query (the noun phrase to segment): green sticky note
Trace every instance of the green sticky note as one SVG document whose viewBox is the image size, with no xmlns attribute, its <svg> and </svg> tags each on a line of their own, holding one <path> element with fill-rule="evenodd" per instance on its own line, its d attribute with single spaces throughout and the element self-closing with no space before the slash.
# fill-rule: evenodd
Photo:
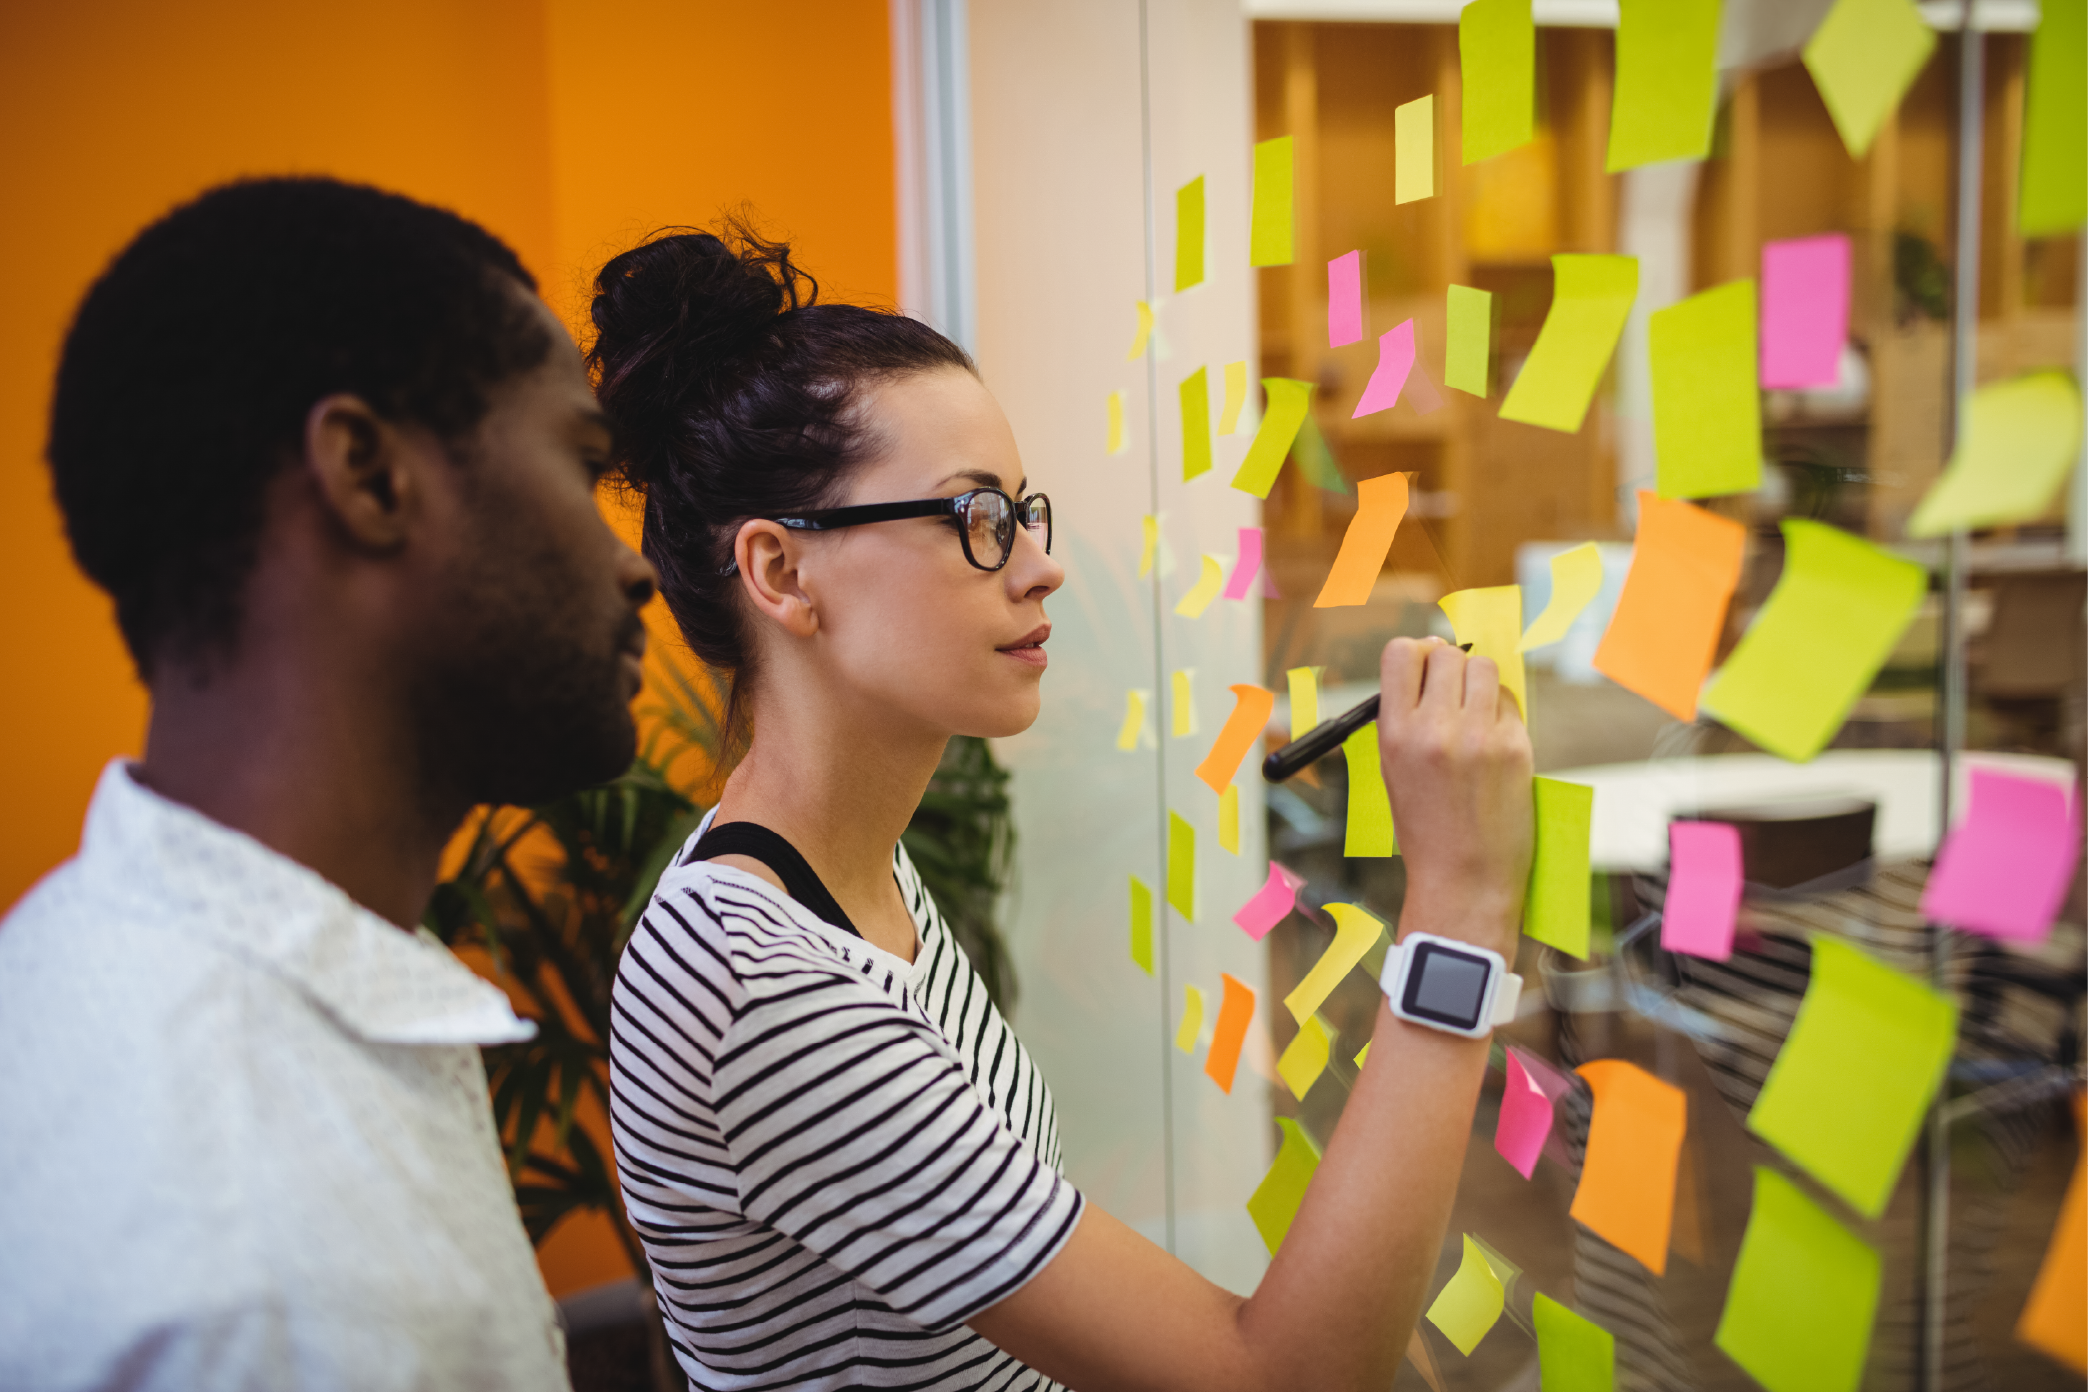
<svg viewBox="0 0 2088 1392">
<path fill-rule="evenodd" d="M 1868 1218 L 1880 1217 L 1949 1062 L 1955 1043 L 1956 1007 L 1949 998 L 1836 939 L 1817 935 L 1812 942 L 1812 976 L 1789 1036 L 1770 1069 L 1747 1124 Z"/>
<path fill-rule="evenodd" d="M 2079 454 L 2082 430 L 2082 396 L 2071 376 L 2051 369 L 1980 387 L 1968 399 L 1962 428 L 1947 469 L 1921 501 L 1906 527 L 1914 538 L 1942 535 L 1959 528 L 1968 529 L 2036 519 L 2047 511 Z"/>
<path fill-rule="evenodd" d="M 2088 220 L 2088 0 L 2041 0 L 2039 23 L 2030 43 L 2018 214 L 2020 234 L 2029 237 L 2052 235 L 2079 228 Z"/>
<path fill-rule="evenodd" d="M 1261 381 L 1267 396 L 1267 409 L 1246 454 L 1230 485 L 1265 500 L 1279 470 L 1308 414 L 1314 383 L 1292 379 L 1266 378 Z"/>
<path fill-rule="evenodd" d="M 1278 1251 L 1301 1204 L 1310 1181 L 1320 1162 L 1320 1152 L 1294 1119 L 1280 1117 L 1275 1119 L 1283 1137 L 1273 1164 L 1246 1204 L 1247 1210 L 1272 1257 Z"/>
<path fill-rule="evenodd" d="M 1464 1235 L 1461 1265 L 1428 1309 L 1426 1317 L 1468 1358 L 1487 1332 L 1496 1324 L 1503 1312 L 1505 1300 L 1502 1283 L 1471 1236 Z"/>
<path fill-rule="evenodd" d="M 1500 408 L 1499 417 L 1570 433 L 1578 431 L 1623 329 L 1638 288 L 1637 258 L 1617 255 L 1559 254 L 1552 256 L 1555 278 L 1553 299 L 1533 349 Z"/>
<path fill-rule="evenodd" d="M 1178 293 L 1201 283 L 1204 278 L 1205 214 L 1204 178 L 1200 175 L 1177 190 L 1177 212 L 1174 290 Z"/>
<path fill-rule="evenodd" d="M 1937 42 L 1912 0 L 1836 0 L 1802 51 L 1803 61 L 1851 157 L 1860 159 L 1922 69 Z"/>
<path fill-rule="evenodd" d="M 1181 382 L 1178 389 L 1183 446 L 1182 477 L 1185 483 L 1212 468 L 1212 441 L 1207 371 L 1201 367 Z"/>
<path fill-rule="evenodd" d="M 1458 36 L 1462 85 L 1462 163 L 1472 164 L 1526 144 L 1533 137 L 1535 96 L 1535 36 L 1531 0 L 1472 0 L 1458 16 Z"/>
<path fill-rule="evenodd" d="M 1259 142 L 1254 146 L 1252 211 L 1250 241 L 1250 266 L 1291 265 L 1294 258 L 1293 212 L 1293 139 L 1287 136 Z"/>
<path fill-rule="evenodd" d="M 1798 519 L 1784 521 L 1785 566 L 1773 592 L 1700 702 L 1700 707 L 1765 749 L 1794 762 L 1807 762 L 1824 748 L 1877 673 L 1915 613 L 1928 587 L 1925 569 L 1826 524 Z"/>
<path fill-rule="evenodd" d="M 1130 953 L 1132 961 L 1149 976 L 1153 974 L 1153 900 L 1151 888 L 1135 875 L 1129 878 L 1130 904 Z"/>
<path fill-rule="evenodd" d="M 1481 397 L 1489 392 L 1492 301 L 1491 292 L 1453 284 L 1448 287 L 1446 334 L 1445 385 Z M 1476 0 L 1466 11 L 1466 16 L 1491 0 Z"/>
<path fill-rule="evenodd" d="M 1593 787 L 1538 777 L 1532 786 L 1535 838 L 1524 916 L 1525 934 L 1583 961 L 1588 957 L 1590 932 L 1590 845 Z"/>
<path fill-rule="evenodd" d="M 1370 722 L 1346 739 L 1343 746 L 1348 776 L 1346 835 L 1344 855 L 1351 858 L 1384 857 L 1396 854 L 1397 848 L 1388 791 L 1383 776 L 1375 722 Z"/>
<path fill-rule="evenodd" d="M 1355 491 L 1344 474 L 1314 415 L 1308 413 L 1301 424 L 1291 450 L 1291 456 L 1306 481 L 1323 490 L 1344 495 L 1353 495 Z"/>
<path fill-rule="evenodd" d="M 1614 1338 L 1609 1332 L 1540 1292 L 1534 1296 L 1532 1315 L 1540 1362 L 1540 1385 L 1544 1392 L 1614 1392 Z"/>
<path fill-rule="evenodd" d="M 1716 55 L 1721 0 L 1620 0 L 1612 113 L 1605 169 L 1612 173 L 1655 162 L 1677 159 L 1704 159 L 1710 152 L 1717 91 Z"/>
<path fill-rule="evenodd" d="M 1752 1208 L 1714 1343 L 1769 1392 L 1855 1392 L 1861 1383 L 1881 1282 L 1881 1258 L 1773 1169 L 1757 1166 Z"/>
<path fill-rule="evenodd" d="M 1750 278 L 1718 286 L 1651 314 L 1648 327 L 1653 426 L 1657 460 L 1658 493 L 1665 498 L 1694 498 L 1749 492 L 1761 486 L 1762 438 L 1758 377 L 1756 285 Z"/>
<path fill-rule="evenodd" d="M 1195 921 L 1195 828 L 1177 813 L 1169 811 L 1167 874 L 1167 902 L 1188 921 Z"/>
</svg>

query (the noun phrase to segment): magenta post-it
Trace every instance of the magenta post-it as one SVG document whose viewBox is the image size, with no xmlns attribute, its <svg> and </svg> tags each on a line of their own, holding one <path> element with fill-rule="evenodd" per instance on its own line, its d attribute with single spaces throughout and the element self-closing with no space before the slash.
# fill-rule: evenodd
<svg viewBox="0 0 2088 1392">
<path fill-rule="evenodd" d="M 1554 1113 L 1552 1097 L 1524 1065 L 1518 1049 L 1512 1046 L 1506 1051 L 1506 1081 L 1495 1138 L 1496 1150 L 1526 1179 L 1532 1178 L 1537 1161 L 1551 1132 Z"/>
<path fill-rule="evenodd" d="M 1257 573 L 1263 569 L 1264 536 L 1260 527 L 1243 527 L 1238 530 L 1239 544 L 1237 560 L 1221 594 L 1222 599 L 1237 600 L 1247 598 Z"/>
<path fill-rule="evenodd" d="M 2039 941 L 2048 933 L 2071 884 L 2081 838 L 2080 809 L 2069 785 L 1973 766 L 1966 815 L 1946 836 L 1924 888 L 1921 909 L 1929 921 L 2001 939 Z"/>
<path fill-rule="evenodd" d="M 1297 889 L 1304 884 L 1304 878 L 1271 861 L 1266 884 L 1233 916 L 1234 922 L 1254 940 L 1260 941 L 1273 926 L 1293 910 Z"/>
<path fill-rule="evenodd" d="M 1848 331 L 1851 271 L 1850 241 L 1844 234 L 1825 235 L 1771 242 L 1763 245 L 1759 342 L 1761 387 L 1772 389 L 1832 388 L 1838 381 L 1840 356 Z"/>
<path fill-rule="evenodd" d="M 1720 822 L 1676 821 L 1669 825 L 1670 853 L 1669 879 L 1662 919 L 1662 947 L 1668 950 L 1725 962 L 1731 955 L 1737 912 L 1742 897 L 1744 877 L 1739 829 Z"/>
<path fill-rule="evenodd" d="M 1381 336 L 1379 360 L 1352 415 L 1357 418 L 1391 408 L 1396 403 L 1415 365 L 1415 344 L 1414 321 L 1410 318 Z"/>
<path fill-rule="evenodd" d="M 1358 343 L 1363 336 L 1362 280 L 1361 253 L 1358 249 L 1328 262 L 1328 333 L 1330 347 Z"/>
</svg>

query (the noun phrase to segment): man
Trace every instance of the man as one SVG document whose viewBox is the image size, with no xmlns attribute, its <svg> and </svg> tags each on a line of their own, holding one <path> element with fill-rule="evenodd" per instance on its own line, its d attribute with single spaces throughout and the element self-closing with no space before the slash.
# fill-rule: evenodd
<svg viewBox="0 0 2088 1392">
<path fill-rule="evenodd" d="M 320 179 L 271 179 L 219 187 L 144 230 L 93 285 L 63 346 L 47 453 L 77 561 L 106 592 L 153 703 L 144 760 L 104 771 L 77 855 L 25 897 L 0 929 L 0 1387 L 562 1388 L 562 1343 L 502 1166 L 476 1045 L 529 1036 L 502 996 L 417 929 L 446 840 L 475 803 L 536 801 L 619 773 L 631 757 L 650 568 L 606 528 L 593 503 L 610 442 L 575 349 L 511 251 L 473 223 L 395 195 Z"/>
</svg>

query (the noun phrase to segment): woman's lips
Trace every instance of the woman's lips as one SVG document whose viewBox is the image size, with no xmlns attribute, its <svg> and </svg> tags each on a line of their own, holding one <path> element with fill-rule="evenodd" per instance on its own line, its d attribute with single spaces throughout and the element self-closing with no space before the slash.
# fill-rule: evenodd
<svg viewBox="0 0 2088 1392">
<path fill-rule="evenodd" d="M 1043 646 L 1052 631 L 1047 623 L 1028 633 L 1016 643 L 999 649 L 1001 653 L 1040 668 L 1049 665 Z"/>
</svg>

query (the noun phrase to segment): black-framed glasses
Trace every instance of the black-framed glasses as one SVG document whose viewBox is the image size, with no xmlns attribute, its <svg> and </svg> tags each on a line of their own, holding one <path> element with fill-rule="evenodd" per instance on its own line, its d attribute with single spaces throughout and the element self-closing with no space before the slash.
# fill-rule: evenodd
<svg viewBox="0 0 2088 1392">
<path fill-rule="evenodd" d="M 947 498 L 860 505 L 766 518 L 795 530 L 826 531 L 879 522 L 923 517 L 950 516 L 959 520 L 958 535 L 969 564 L 984 571 L 995 572 L 1004 567 L 1012 555 L 1018 524 L 1033 531 L 1042 528 L 1044 552 L 1050 553 L 1052 524 L 1050 501 L 1040 492 L 1018 500 L 995 487 L 981 487 Z"/>
</svg>

